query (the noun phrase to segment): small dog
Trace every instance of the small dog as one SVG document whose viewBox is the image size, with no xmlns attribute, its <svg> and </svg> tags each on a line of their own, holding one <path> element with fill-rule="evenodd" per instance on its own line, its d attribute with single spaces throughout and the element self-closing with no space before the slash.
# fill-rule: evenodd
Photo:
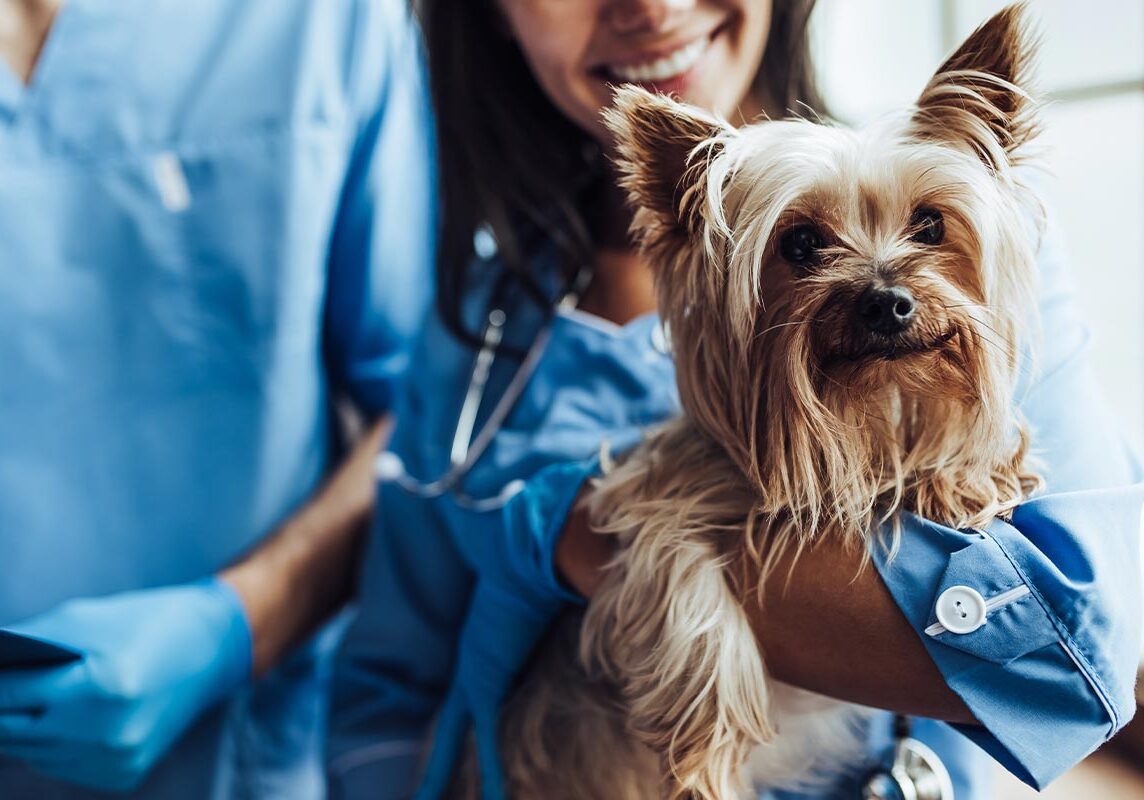
<svg viewBox="0 0 1144 800">
<path fill-rule="evenodd" d="M 1001 11 L 970 36 L 936 73 L 908 114 L 860 132 L 800 120 L 766 121 L 737 130 L 704 112 L 636 88 L 620 88 L 606 119 L 618 142 L 619 168 L 635 208 L 634 233 L 656 271 L 659 310 L 670 332 L 684 416 L 651 435 L 599 483 L 589 502 L 593 526 L 618 542 L 603 585 L 583 616 L 571 615 L 557 626 L 509 703 L 501 731 L 509 792 L 517 800 L 658 800 L 665 797 L 731 800 L 761 789 L 803 786 L 857 755 L 856 708 L 770 680 L 741 601 L 780 556 L 831 536 L 853 545 L 858 569 L 874 531 L 888 522 L 890 548 L 900 535 L 895 520 L 903 510 L 959 528 L 974 528 L 1006 514 L 1040 484 L 1027 455 L 1027 435 L 1014 409 L 1014 387 L 1034 308 L 1034 251 L 1039 207 L 1014 170 L 1038 130 L 1026 82 L 1032 48 L 1019 4 Z"/>
</svg>

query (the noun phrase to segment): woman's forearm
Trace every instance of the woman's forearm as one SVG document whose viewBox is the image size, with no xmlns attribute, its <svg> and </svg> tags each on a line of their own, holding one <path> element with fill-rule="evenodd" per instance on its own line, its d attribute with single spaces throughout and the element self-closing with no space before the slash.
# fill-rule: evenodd
<svg viewBox="0 0 1144 800">
<path fill-rule="evenodd" d="M 373 461 L 392 426 L 388 419 L 376 424 L 329 480 L 292 518 L 248 556 L 219 575 L 237 591 L 244 605 L 253 637 L 253 671 L 258 676 L 276 665 L 286 652 L 310 635 L 350 598 L 361 534 L 372 507 L 374 494 Z"/>
<path fill-rule="evenodd" d="M 765 586 L 761 606 L 753 588 L 745 592 L 744 606 L 761 647 L 770 673 L 777 679 L 805 689 L 858 704 L 960 723 L 976 722 L 967 707 L 950 688 L 872 565 L 857 573 L 856 555 L 829 541 L 814 548 L 805 550 L 793 564 L 781 559 Z"/>
<path fill-rule="evenodd" d="M 771 676 L 785 683 L 850 702 L 910 714 L 963 723 L 976 722 L 967 707 L 949 687 L 873 567 L 857 573 L 856 555 L 826 542 L 812 550 L 804 551 L 791 567 L 790 561 L 780 561 L 764 590 L 761 603 L 752 586 L 742 600 Z M 556 565 L 564 579 L 583 596 L 591 597 L 600 584 L 611 547 L 609 538 L 591 531 L 587 511 L 582 504 L 570 517 L 555 552 Z"/>
</svg>

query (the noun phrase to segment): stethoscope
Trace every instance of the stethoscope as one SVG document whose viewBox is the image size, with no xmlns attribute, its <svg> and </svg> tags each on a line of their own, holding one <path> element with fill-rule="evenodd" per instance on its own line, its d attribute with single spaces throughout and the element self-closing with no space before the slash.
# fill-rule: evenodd
<svg viewBox="0 0 1144 800">
<path fill-rule="evenodd" d="M 861 791 L 862 800 L 955 800 L 950 775 L 939 757 L 930 747 L 911 737 L 912 722 L 907 716 L 895 715 L 893 721 L 893 742 L 888 764 L 871 769 L 863 779 Z"/>
<path fill-rule="evenodd" d="M 488 379 L 503 338 L 507 314 L 494 304 L 488 314 L 480 337 L 481 345 L 476 356 L 454 429 L 448 466 L 440 476 L 431 480 L 420 480 L 410 475 L 401 457 L 390 451 L 379 453 L 374 464 L 375 477 L 379 483 L 394 483 L 407 492 L 424 499 L 434 499 L 449 494 L 459 506 L 480 513 L 498 510 L 523 488 L 524 482 L 518 479 L 510 481 L 493 496 L 476 498 L 456 488 L 491 443 L 522 394 L 535 371 L 550 339 L 553 323 L 547 322 L 532 342 L 506 388 L 480 429 L 474 434 L 477 418 L 484 400 Z M 553 306 L 552 315 L 574 309 L 591 279 L 590 269 L 582 268 Z"/>
<path fill-rule="evenodd" d="M 375 460 L 375 476 L 379 483 L 392 483 L 409 493 L 425 499 L 435 499 L 450 493 L 459 506 L 480 513 L 494 511 L 502 507 L 525 486 L 522 480 L 512 480 L 493 496 L 476 498 L 456 488 L 489 446 L 533 375 L 551 336 L 552 322 L 547 323 L 536 336 L 505 390 L 478 432 L 476 421 L 484 400 L 489 376 L 503 338 L 507 317 L 505 311 L 495 305 L 487 314 L 477 353 L 454 429 L 448 466 L 436 479 L 420 480 L 409 474 L 402 459 L 394 452 L 384 451 Z M 894 719 L 894 741 L 889 764 L 871 769 L 862 783 L 862 800 L 954 800 L 951 779 L 941 760 L 932 749 L 910 736 L 911 721 L 898 714 Z M 553 313 L 574 309 L 591 278 L 590 270 L 581 269 L 569 287 L 554 305 Z"/>
</svg>

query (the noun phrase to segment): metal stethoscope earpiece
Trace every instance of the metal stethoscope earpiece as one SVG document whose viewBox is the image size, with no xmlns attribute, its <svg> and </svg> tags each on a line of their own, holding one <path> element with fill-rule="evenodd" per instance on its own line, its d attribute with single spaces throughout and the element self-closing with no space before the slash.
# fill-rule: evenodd
<svg viewBox="0 0 1144 800">
<path fill-rule="evenodd" d="M 891 764 L 872 769 L 863 780 L 861 800 L 955 800 L 951 778 L 943 763 L 933 750 L 921 742 L 910 737 L 912 724 L 908 717 L 897 715 L 894 719 L 894 739 Z"/>
</svg>

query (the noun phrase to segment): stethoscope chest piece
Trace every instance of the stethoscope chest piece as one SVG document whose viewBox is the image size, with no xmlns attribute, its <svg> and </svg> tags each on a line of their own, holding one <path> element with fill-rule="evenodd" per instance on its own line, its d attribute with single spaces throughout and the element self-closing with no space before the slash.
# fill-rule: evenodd
<svg viewBox="0 0 1144 800">
<path fill-rule="evenodd" d="M 892 763 L 887 767 L 876 768 L 867 775 L 862 786 L 862 800 L 955 800 L 950 775 L 937 754 L 925 744 L 908 736 L 902 736 L 895 739 Z"/>
</svg>

